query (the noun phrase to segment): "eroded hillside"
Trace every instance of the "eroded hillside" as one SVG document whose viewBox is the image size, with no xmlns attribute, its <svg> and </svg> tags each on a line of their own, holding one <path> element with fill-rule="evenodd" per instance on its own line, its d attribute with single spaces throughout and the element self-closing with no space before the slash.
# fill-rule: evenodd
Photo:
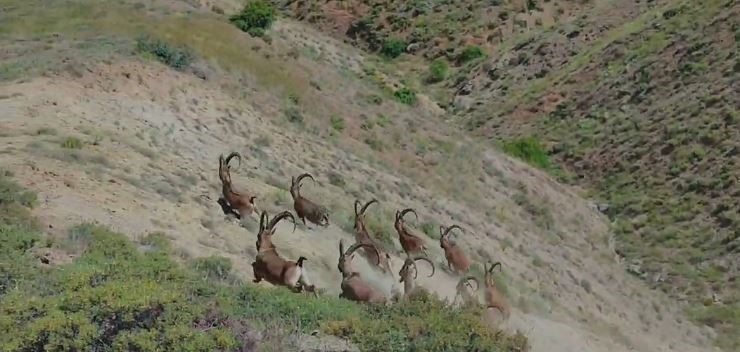
<svg viewBox="0 0 740 352">
<path fill-rule="evenodd" d="M 438 107 L 420 94 L 414 107 L 397 102 L 398 96 L 380 86 L 368 68 L 375 60 L 300 23 L 281 18 L 263 38 L 254 38 L 233 27 L 214 7 L 230 10 L 234 3 L 200 4 L 195 2 L 161 1 L 149 3 L 62 1 L 51 4 L 40 1 L 11 1 L 3 3 L 0 120 L 2 125 L 0 167 L 13 171 L 16 181 L 40 194 L 36 213 L 51 235 L 59 236 L 80 222 L 97 222 L 136 239 L 153 232 L 163 232 L 183 257 L 225 256 L 231 260 L 239 276 L 250 286 L 256 223 L 246 220 L 241 227 L 218 207 L 217 157 L 222 153 L 239 150 L 245 161 L 233 175 L 235 184 L 258 194 L 258 205 L 272 214 L 292 207 L 287 189 L 291 176 L 310 171 L 319 182 L 304 186 L 304 193 L 330 208 L 332 225 L 326 229 L 290 231 L 283 223 L 274 241 L 285 257 L 307 256 L 312 280 L 329 295 L 338 294 L 340 277 L 336 270 L 338 240 L 351 241 L 353 200 L 380 199 L 380 206 L 371 210 L 371 229 L 393 255 L 394 273 L 400 266 L 399 246 L 391 225 L 395 209 L 415 207 L 421 218 L 413 224 L 425 237 L 439 273 L 430 278 L 419 276 L 420 284 L 442 297 L 452 299 L 457 278 L 444 270 L 444 258 L 435 237 L 438 225 L 458 223 L 467 230 L 458 240 L 478 267 L 488 259 L 504 262 L 504 274 L 499 284 L 516 310 L 505 329 L 524 332 L 535 351 L 617 351 L 706 350 L 713 331 L 700 329 L 681 318 L 681 311 L 667 297 L 627 275 L 614 256 L 607 220 L 571 188 L 561 185 L 544 172 L 512 159 L 443 123 Z M 180 44 L 192 52 L 192 62 L 180 56 L 166 58 L 173 68 L 158 62 L 143 33 L 162 40 L 170 51 Z M 398 280 L 363 271 L 387 293 Z"/>
<path fill-rule="evenodd" d="M 469 1 L 459 8 L 447 2 L 371 2 L 367 11 L 354 10 L 349 32 L 325 24 L 343 21 L 347 16 L 328 5 L 311 8 L 320 15 L 305 16 L 299 2 L 291 2 L 286 11 L 299 19 L 318 19 L 314 25 L 371 51 L 382 53 L 385 39 L 402 38 L 405 48 L 391 64 L 379 64 L 385 71 L 397 73 L 405 86 L 430 94 L 457 124 L 542 168 L 566 182 L 584 187 L 614 222 L 616 250 L 625 260 L 625 269 L 679 301 L 703 308 L 688 308 L 689 316 L 724 332 L 718 343 L 733 350 L 738 348 L 740 297 L 738 282 L 740 247 L 739 199 L 737 154 L 740 140 L 738 125 L 738 39 L 740 7 L 736 1 L 563 1 Z M 365 29 L 363 39 L 378 38 L 376 46 L 355 42 L 354 27 Z M 536 20 L 560 7 L 553 21 Z"/>
</svg>

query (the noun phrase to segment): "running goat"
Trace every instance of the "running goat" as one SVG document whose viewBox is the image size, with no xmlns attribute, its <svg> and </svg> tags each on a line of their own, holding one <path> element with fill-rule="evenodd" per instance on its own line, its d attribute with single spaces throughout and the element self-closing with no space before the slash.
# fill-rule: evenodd
<svg viewBox="0 0 740 352">
<path fill-rule="evenodd" d="M 306 198 L 300 194 L 301 182 L 306 177 L 315 182 L 313 176 L 308 173 L 304 173 L 296 177 L 292 177 L 291 182 L 290 193 L 294 201 L 294 209 L 297 215 L 302 221 L 305 226 L 308 219 L 310 222 L 323 227 L 328 227 L 329 223 L 328 210 L 323 206 L 321 206 Z"/>
<path fill-rule="evenodd" d="M 469 269 L 471 264 L 459 245 L 451 241 L 450 240 L 450 233 L 452 229 L 457 229 L 464 231 L 459 225 L 453 225 L 446 228 L 444 226 L 440 226 L 440 246 L 443 250 L 450 270 L 458 274 L 465 274 Z"/>
<path fill-rule="evenodd" d="M 222 185 L 222 196 L 218 201 L 225 213 L 234 215 L 239 219 L 256 214 L 257 210 L 255 203 L 256 196 L 243 192 L 236 191 L 233 186 L 230 173 L 231 167 L 230 162 L 235 156 L 239 162 L 239 167 L 241 164 L 241 155 L 237 152 L 232 152 L 226 157 L 219 155 L 219 175 Z"/>
<path fill-rule="evenodd" d="M 403 249 L 407 255 L 413 255 L 421 253 L 427 256 L 427 249 L 422 238 L 410 231 L 406 226 L 404 218 L 405 214 L 412 212 L 418 220 L 418 216 L 414 209 L 407 208 L 400 211 L 396 211 L 394 226 L 399 236 L 399 241 Z"/>
<path fill-rule="evenodd" d="M 351 264 L 354 257 L 354 252 L 361 247 L 366 247 L 375 250 L 375 247 L 366 244 L 356 243 L 351 246 L 345 251 L 344 240 L 340 240 L 339 249 L 338 269 L 342 276 L 341 288 L 342 292 L 338 297 L 360 302 L 381 303 L 386 303 L 387 300 L 383 293 L 378 290 L 363 279 L 359 273 L 353 270 Z"/>
<path fill-rule="evenodd" d="M 388 253 L 384 252 L 378 244 L 369 234 L 365 221 L 365 212 L 370 205 L 379 202 L 375 199 L 372 199 L 363 206 L 361 208 L 359 200 L 356 200 L 354 205 L 355 217 L 354 226 L 356 242 L 368 245 L 375 248 L 371 250 L 368 246 L 363 247 L 363 254 L 368 261 L 379 268 L 384 273 L 391 273 L 391 268 L 390 257 Z"/>
<path fill-rule="evenodd" d="M 308 259 L 302 256 L 296 261 L 290 261 L 283 258 L 279 255 L 272 241 L 272 237 L 275 233 L 275 227 L 278 222 L 283 219 L 290 218 L 294 226 L 293 231 L 295 231 L 296 222 L 294 216 L 288 211 L 284 211 L 275 216 L 272 220 L 269 220 L 267 213 L 263 211 L 260 218 L 260 226 L 256 246 L 258 253 L 256 259 L 252 264 L 254 276 L 253 283 L 258 283 L 264 279 L 271 284 L 275 285 L 288 287 L 295 292 L 307 291 L 316 294 L 315 286 L 309 283 L 304 263 Z"/>
</svg>

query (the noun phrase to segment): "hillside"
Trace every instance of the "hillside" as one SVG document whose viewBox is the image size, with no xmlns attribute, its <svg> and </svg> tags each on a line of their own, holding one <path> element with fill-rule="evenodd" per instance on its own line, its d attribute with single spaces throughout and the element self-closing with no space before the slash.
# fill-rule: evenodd
<svg viewBox="0 0 740 352">
<path fill-rule="evenodd" d="M 217 176 L 218 155 L 238 150 L 245 158 L 233 177 L 237 186 L 258 194 L 258 206 L 272 214 L 292 207 L 287 189 L 291 176 L 310 171 L 319 182 L 306 184 L 303 192 L 330 208 L 331 227 L 311 231 L 301 226 L 292 234 L 288 223 L 280 225 L 274 242 L 286 258 L 307 257 L 312 279 L 327 297 L 306 306 L 360 312 L 353 306 L 333 299 L 339 292 L 340 276 L 336 269 L 338 239 L 351 240 L 353 200 L 377 198 L 381 204 L 371 210 L 371 229 L 392 254 L 395 275 L 402 261 L 391 219 L 396 209 L 414 207 L 421 217 L 411 225 L 424 234 L 438 273 L 431 278 L 419 274 L 419 283 L 443 299 L 452 299 L 457 278 L 447 271 L 435 234 L 439 224 L 459 223 L 467 230 L 458 240 L 476 265 L 476 273 L 487 259 L 505 263 L 499 285 L 515 309 L 511 320 L 501 327 L 507 336 L 523 333 L 533 351 L 707 351 L 715 332 L 684 320 L 681 306 L 628 274 L 614 257 L 608 220 L 579 195 L 580 189 L 560 184 L 549 174 L 512 158 L 443 122 L 444 112 L 427 96 L 417 93 L 413 107 L 389 86 L 400 84 L 376 58 L 333 39 L 303 23 L 281 18 L 260 38 L 246 34 L 228 22 L 228 15 L 239 9 L 239 3 L 160 0 L 145 4 L 137 2 L 68 0 L 51 3 L 43 1 L 3 1 L 0 22 L 0 127 L 0 168 L 11 172 L 13 181 L 39 195 L 33 214 L 43 226 L 40 235 L 53 253 L 98 265 L 110 265 L 64 247 L 69 232 L 83 223 L 98 223 L 143 245 L 151 233 L 160 233 L 170 241 L 168 252 L 178 264 L 218 255 L 231 261 L 238 288 L 260 295 L 275 289 L 281 304 L 293 297 L 265 283 L 251 284 L 256 224 L 252 219 L 240 224 L 225 216 L 216 202 L 221 188 Z M 387 293 L 398 280 L 372 272 L 358 259 L 362 272 Z M 323 326 L 321 332 L 355 340 L 361 335 Z M 237 310 L 241 317 L 263 324 L 266 314 Z M 319 322 L 314 316 L 310 324 L 284 334 L 310 334 Z M 161 289 L 164 294 L 182 294 L 176 280 Z M 96 227 L 97 238 L 119 238 Z M 371 321 L 373 313 L 356 313 Z M 400 341 L 414 339 L 406 331 Z M 16 292 L 13 299 L 22 301 L 23 294 Z M 423 327 L 435 321 L 415 321 Z M 120 244 L 126 254 L 130 244 Z"/>
<path fill-rule="evenodd" d="M 330 33 L 362 48 L 383 54 L 384 39 L 402 38 L 406 53 L 382 65 L 404 79 L 404 85 L 433 96 L 447 110 L 447 119 L 556 176 L 561 181 L 582 187 L 613 221 L 616 251 L 624 260 L 625 269 L 679 301 L 703 308 L 688 308 L 689 316 L 725 333 L 717 342 L 728 348 L 737 350 L 740 331 L 740 285 L 737 279 L 740 272 L 740 196 L 738 154 L 740 146 L 738 76 L 738 52 L 740 5 L 735 1 L 527 1 L 535 10 L 527 10 L 524 1 L 467 1 L 460 8 L 447 2 L 406 2 L 378 1 L 364 2 L 370 10 L 337 11 L 334 4 L 311 9 L 319 14 L 306 15 L 298 1 L 284 8 L 289 15 L 306 20 Z M 346 22 L 367 29 L 360 42 L 354 33 L 334 24 Z M 481 49 L 475 56 L 462 55 L 472 47 Z M 554 8 L 562 15 L 547 18 Z M 391 25 L 398 22 L 409 23 L 408 28 Z M 380 38 L 374 46 L 368 38 Z M 415 35 L 421 31 L 430 37 Z"/>
</svg>

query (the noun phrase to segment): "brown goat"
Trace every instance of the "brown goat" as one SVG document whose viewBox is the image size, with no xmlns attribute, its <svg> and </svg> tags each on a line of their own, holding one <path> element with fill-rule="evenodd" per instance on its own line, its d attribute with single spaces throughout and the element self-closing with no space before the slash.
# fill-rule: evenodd
<svg viewBox="0 0 740 352">
<path fill-rule="evenodd" d="M 470 262 L 460 247 L 455 243 L 451 242 L 449 237 L 451 230 L 456 228 L 464 231 L 459 225 L 453 225 L 445 229 L 444 226 L 440 226 L 440 246 L 443 250 L 448 264 L 448 268 L 458 274 L 462 274 L 468 271 L 471 264 Z"/>
<path fill-rule="evenodd" d="M 427 262 L 431 265 L 432 271 L 429 277 L 433 276 L 435 272 L 435 267 L 433 263 L 428 258 L 421 256 L 412 257 L 408 256 L 405 260 L 403 265 L 399 272 L 399 282 L 404 283 L 404 297 L 407 298 L 420 291 L 421 287 L 415 287 L 414 280 L 417 278 L 418 270 L 415 262 L 419 260 L 423 260 Z"/>
<path fill-rule="evenodd" d="M 400 211 L 396 211 L 394 226 L 399 236 L 399 241 L 403 249 L 407 255 L 413 255 L 418 254 L 421 252 L 427 255 L 427 248 L 422 238 L 409 231 L 405 224 L 404 215 L 410 212 L 414 214 L 418 220 L 418 214 L 411 208 L 407 208 Z"/>
<path fill-rule="evenodd" d="M 477 278 L 473 276 L 467 276 L 462 278 L 461 278 L 456 287 L 456 291 L 455 302 L 460 297 L 464 305 L 476 305 L 481 304 L 475 294 L 480 288 L 480 284 Z M 470 283 L 471 281 L 476 283 L 476 287 L 474 289 Z"/>
<path fill-rule="evenodd" d="M 225 159 L 223 155 L 219 155 L 219 177 L 222 183 L 222 196 L 218 201 L 225 213 L 229 213 L 234 215 L 240 219 L 255 214 L 257 210 L 255 203 L 256 196 L 247 193 L 237 192 L 234 188 L 231 180 L 230 169 L 231 167 L 230 162 L 235 156 L 239 161 L 239 165 L 241 165 L 241 155 L 237 152 L 232 152 Z"/>
<path fill-rule="evenodd" d="M 497 266 L 501 268 L 501 262 L 496 262 L 486 269 L 486 265 L 484 264 L 485 277 L 484 282 L 485 287 L 484 300 L 487 308 L 494 308 L 501 312 L 505 320 L 508 319 L 510 315 L 510 309 L 505 297 L 495 286 L 495 283 L 493 279 L 493 269 Z"/>
<path fill-rule="evenodd" d="M 297 178 L 292 177 L 290 191 L 294 201 L 294 209 L 299 218 L 301 219 L 304 225 L 306 225 L 306 219 L 317 225 L 325 227 L 329 226 L 328 210 L 324 207 L 319 205 L 304 197 L 300 194 L 301 182 L 304 178 L 308 177 L 315 182 L 314 178 L 308 173 L 300 174 Z"/>
<path fill-rule="evenodd" d="M 342 292 L 338 297 L 360 302 L 381 303 L 387 302 L 386 297 L 375 288 L 362 279 L 361 274 L 352 270 L 351 263 L 354 258 L 354 251 L 361 247 L 370 248 L 376 250 L 373 246 L 361 243 L 356 243 L 351 246 L 345 251 L 344 240 L 340 240 L 339 247 L 339 258 L 337 267 L 342 276 L 341 288 Z"/>
<path fill-rule="evenodd" d="M 378 263 L 377 267 L 384 273 L 391 273 L 390 257 L 389 254 L 381 250 L 377 242 L 372 238 L 370 236 L 365 223 L 365 212 L 370 205 L 377 202 L 377 199 L 373 199 L 361 207 L 359 207 L 361 203 L 357 199 L 354 204 L 355 216 L 354 226 L 356 242 L 369 245 L 375 248 L 372 250 L 368 247 L 363 247 L 363 254 L 370 263 Z"/>
<path fill-rule="evenodd" d="M 271 240 L 275 232 L 275 227 L 278 222 L 283 219 L 288 218 L 292 220 L 295 229 L 296 222 L 294 216 L 288 211 L 281 212 L 271 220 L 269 220 L 267 213 L 263 211 L 260 218 L 260 226 L 256 245 L 258 252 L 256 259 L 252 264 L 254 276 L 253 282 L 258 283 L 264 279 L 268 282 L 274 285 L 286 286 L 295 292 L 299 292 L 305 290 L 316 294 L 315 286 L 308 283 L 304 262 L 308 259 L 301 255 L 296 262 L 283 259 L 277 252 Z"/>
</svg>

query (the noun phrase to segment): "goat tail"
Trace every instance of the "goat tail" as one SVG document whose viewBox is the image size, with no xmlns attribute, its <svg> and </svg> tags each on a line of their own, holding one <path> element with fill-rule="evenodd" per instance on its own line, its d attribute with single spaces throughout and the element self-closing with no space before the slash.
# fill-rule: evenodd
<svg viewBox="0 0 740 352">
<path fill-rule="evenodd" d="M 303 262 L 307 260 L 307 258 L 303 256 L 302 256 L 298 258 L 297 263 L 298 267 L 303 267 Z"/>
</svg>

